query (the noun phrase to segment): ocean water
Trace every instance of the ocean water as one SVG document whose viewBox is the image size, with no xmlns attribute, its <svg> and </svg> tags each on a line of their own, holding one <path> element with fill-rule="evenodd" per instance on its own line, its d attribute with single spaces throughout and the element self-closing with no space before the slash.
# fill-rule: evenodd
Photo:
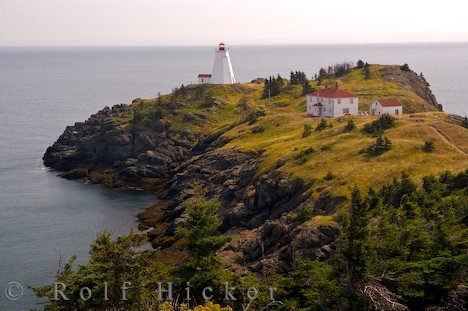
<svg viewBox="0 0 468 311">
<path fill-rule="evenodd" d="M 215 47 L 123 47 L 119 48 L 0 48 L 0 310 L 19 310 L 34 306 L 39 302 L 26 287 L 51 281 L 56 270 L 60 256 L 67 258 L 75 253 L 82 262 L 86 259 L 89 244 L 98 232 L 108 228 L 121 235 L 136 227 L 135 213 L 154 202 L 156 198 L 150 194 L 106 189 L 56 177 L 56 173 L 43 167 L 41 158 L 46 148 L 54 142 L 66 126 L 85 119 L 104 106 L 128 102 L 137 97 L 154 97 L 158 92 L 165 93 L 178 86 L 195 82 L 198 73 L 210 72 Z M 231 58 L 237 81 L 244 82 L 278 73 L 287 78 L 291 70 L 303 70 L 310 76 L 318 71 L 320 67 L 342 61 L 356 61 L 362 59 L 370 63 L 393 64 L 408 63 L 413 70 L 423 73 L 445 111 L 464 115 L 468 115 L 468 43 L 449 44 L 262 46 L 231 46 Z M 17 301 L 9 301 L 3 291 L 11 280 L 19 282 L 25 287 L 25 295 Z"/>
</svg>

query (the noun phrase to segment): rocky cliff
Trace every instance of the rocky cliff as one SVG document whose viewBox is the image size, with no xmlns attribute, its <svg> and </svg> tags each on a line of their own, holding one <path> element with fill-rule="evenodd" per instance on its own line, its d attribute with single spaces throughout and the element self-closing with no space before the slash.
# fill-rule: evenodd
<svg viewBox="0 0 468 311">
<path fill-rule="evenodd" d="M 326 257 L 334 247 L 339 230 L 332 216 L 346 204 L 350 185 L 377 184 L 389 180 L 405 168 L 417 171 L 427 162 L 440 159 L 430 157 L 394 164 L 394 158 L 411 157 L 406 145 L 423 143 L 433 132 L 428 132 L 412 141 L 410 135 L 399 141 L 400 133 L 416 128 L 425 133 L 425 128 L 439 123 L 458 129 L 444 114 L 419 115 L 415 118 L 402 117 L 399 127 L 392 138 L 397 147 L 394 155 L 382 157 L 378 162 L 364 158 L 358 154 L 358 149 L 373 139 L 357 130 L 352 133 L 343 132 L 344 119 L 330 120 L 330 128 L 303 139 L 302 130 L 306 122 L 315 126 L 319 121 L 305 116 L 305 99 L 299 87 L 286 85 L 281 95 L 271 101 L 260 99 L 262 85 L 257 83 L 225 86 L 210 86 L 206 85 L 182 87 L 171 94 L 149 100 L 135 99 L 131 105 L 119 105 L 105 108 L 85 121 L 68 127 L 55 143 L 47 149 L 43 159 L 46 166 L 61 171 L 62 177 L 82 179 L 112 187 L 133 187 L 156 191 L 161 201 L 139 214 L 140 229 L 148 229 L 148 236 L 153 245 L 178 253 L 178 244 L 174 232 L 178 224 L 184 220 L 184 202 L 191 199 L 194 183 L 202 183 L 209 191 L 209 195 L 219 198 L 223 204 L 219 214 L 223 221 L 221 233 L 233 234 L 234 240 L 223 253 L 226 263 L 235 268 L 243 267 L 257 272 L 262 263 L 270 261 L 278 266 L 281 272 L 289 270 L 295 254 L 299 253 L 308 258 Z M 393 96 L 403 98 L 406 108 L 412 111 L 441 110 L 426 82 L 413 73 L 400 72 L 399 67 L 373 66 L 377 86 L 357 84 L 353 77 L 355 72 L 341 79 L 342 87 L 355 91 L 353 87 L 359 88 L 364 97 L 369 99 L 382 90 L 382 84 L 391 91 Z M 355 123 L 360 127 L 373 119 L 367 117 L 355 118 Z M 457 156 L 446 165 L 457 168 Z M 439 157 L 449 157 L 453 155 L 450 150 Z M 314 152 L 305 153 L 306 148 Z"/>
</svg>

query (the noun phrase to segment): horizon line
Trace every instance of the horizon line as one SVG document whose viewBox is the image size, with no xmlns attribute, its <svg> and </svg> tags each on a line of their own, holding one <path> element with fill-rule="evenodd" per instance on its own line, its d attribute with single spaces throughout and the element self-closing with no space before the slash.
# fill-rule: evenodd
<svg viewBox="0 0 468 311">
<path fill-rule="evenodd" d="M 369 42 L 347 43 L 276 43 L 250 44 L 246 43 L 234 44 L 228 44 L 228 46 L 305 46 L 337 46 L 350 45 L 348 46 L 357 45 L 401 45 L 408 44 L 413 45 L 436 44 L 467 44 L 468 41 L 420 41 L 422 42 L 414 41 L 402 41 L 400 42 Z M 147 48 L 156 47 L 208 47 L 215 46 L 218 44 L 125 44 L 127 45 L 120 44 L 98 45 L 0 45 L 0 48 L 128 48 L 149 47 Z"/>
</svg>

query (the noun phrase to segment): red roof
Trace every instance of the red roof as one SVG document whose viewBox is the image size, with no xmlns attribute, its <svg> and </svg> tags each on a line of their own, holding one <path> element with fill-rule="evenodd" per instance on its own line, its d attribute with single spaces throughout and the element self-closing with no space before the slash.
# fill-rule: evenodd
<svg viewBox="0 0 468 311">
<path fill-rule="evenodd" d="M 346 98 L 359 97 L 353 93 L 347 92 L 338 88 L 325 88 L 325 89 L 306 94 L 309 96 L 312 96 L 328 98 Z"/>
<path fill-rule="evenodd" d="M 377 101 L 384 107 L 390 107 L 401 106 L 401 103 L 396 99 L 381 99 Z"/>
<path fill-rule="evenodd" d="M 199 74 L 198 77 L 200 78 L 204 77 L 202 78 L 211 77 L 211 74 Z"/>
</svg>

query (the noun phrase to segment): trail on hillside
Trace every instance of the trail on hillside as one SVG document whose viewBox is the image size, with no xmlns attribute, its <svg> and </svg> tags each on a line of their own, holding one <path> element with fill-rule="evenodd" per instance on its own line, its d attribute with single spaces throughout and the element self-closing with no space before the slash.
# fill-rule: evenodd
<svg viewBox="0 0 468 311">
<path fill-rule="evenodd" d="M 452 147 L 460 153 L 466 156 L 467 154 L 466 152 L 460 149 L 460 148 L 450 141 L 448 137 L 442 132 L 437 128 L 431 125 L 432 126 L 430 126 L 435 133 L 448 145 Z"/>
</svg>

